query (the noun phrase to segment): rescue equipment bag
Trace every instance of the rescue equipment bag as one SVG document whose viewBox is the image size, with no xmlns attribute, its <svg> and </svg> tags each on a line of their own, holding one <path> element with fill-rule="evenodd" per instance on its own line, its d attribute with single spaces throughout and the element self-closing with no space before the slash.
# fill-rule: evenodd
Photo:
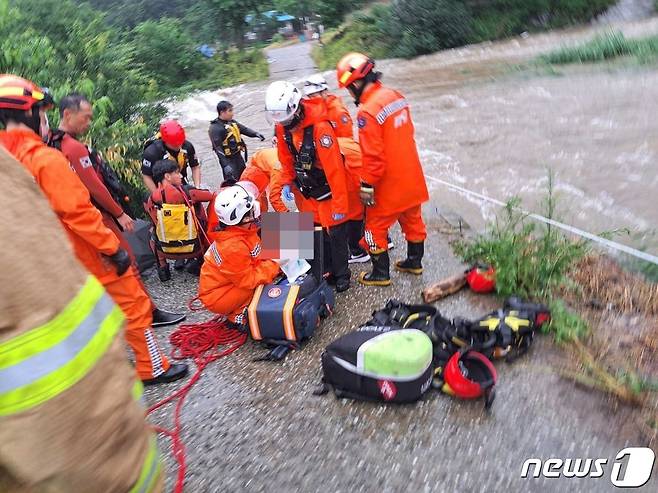
<svg viewBox="0 0 658 493">
<path fill-rule="evenodd" d="M 257 288 L 248 307 L 249 328 L 252 338 L 257 341 L 262 341 L 268 344 L 290 346 L 310 338 L 318 327 L 321 320 L 327 317 L 332 313 L 335 303 L 335 297 L 332 288 L 323 280 L 318 283 L 315 277 L 310 274 L 298 279 L 296 283 L 291 284 L 284 280 L 279 283 L 262 285 Z"/>
<path fill-rule="evenodd" d="M 433 366 L 432 343 L 424 333 L 416 329 L 401 329 L 397 327 L 370 325 L 364 325 L 354 332 L 344 335 L 327 346 L 321 357 L 323 374 L 322 387 L 315 393 L 319 395 L 332 390 L 338 398 L 348 398 L 364 400 L 403 403 L 413 402 L 419 399 L 430 389 L 433 376 Z"/>
<path fill-rule="evenodd" d="M 312 198 L 316 200 L 321 201 L 331 198 L 331 191 L 324 171 L 316 165 L 316 149 L 313 134 L 313 127 L 312 125 L 305 128 L 302 143 L 299 150 L 296 149 L 290 131 L 286 129 L 284 135 L 285 141 L 294 159 L 294 167 L 296 174 L 295 182 L 302 195 L 306 198 Z"/>
<path fill-rule="evenodd" d="M 173 254 L 182 253 L 192 253 L 197 245 L 198 235 L 198 231 L 193 209 L 187 204 L 170 204 L 165 202 L 165 193 L 162 189 L 162 204 L 155 203 L 156 212 L 157 216 L 156 233 L 159 248 L 165 253 Z"/>
</svg>

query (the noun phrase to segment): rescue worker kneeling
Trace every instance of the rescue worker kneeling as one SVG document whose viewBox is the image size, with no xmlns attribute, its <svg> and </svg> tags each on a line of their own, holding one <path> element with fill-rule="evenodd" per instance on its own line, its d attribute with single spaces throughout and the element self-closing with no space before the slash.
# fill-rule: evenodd
<svg viewBox="0 0 658 493">
<path fill-rule="evenodd" d="M 226 316 L 230 322 L 242 328 L 247 324 L 246 309 L 256 289 L 260 285 L 272 282 L 280 272 L 279 265 L 272 260 L 261 259 L 261 244 L 257 219 L 260 215 L 260 206 L 255 196 L 239 183 L 219 191 L 213 206 L 219 221 L 218 230 L 213 232 L 214 241 L 206 253 L 201 271 L 199 287 L 199 298 L 208 310 Z"/>
<path fill-rule="evenodd" d="M 211 201 L 214 193 L 205 189 L 198 189 L 189 185 L 184 185 L 178 164 L 170 159 L 157 161 L 153 167 L 153 178 L 158 187 L 149 197 L 145 206 L 156 230 L 156 236 L 160 242 L 164 241 L 169 232 L 166 226 L 166 220 L 171 217 L 176 221 L 172 216 L 173 210 L 163 211 L 163 205 L 172 205 L 183 208 L 179 212 L 186 215 L 184 219 L 184 226 L 180 221 L 178 229 L 182 228 L 185 235 L 183 241 L 190 244 L 167 248 L 176 252 L 191 254 L 185 269 L 190 273 L 198 276 L 203 259 L 203 253 L 209 245 L 204 239 L 203 234 L 207 225 L 207 217 L 202 203 Z M 171 276 L 165 253 L 170 253 L 163 249 L 163 245 L 156 245 L 156 253 L 158 257 L 158 274 L 161 281 L 168 281 Z M 191 255 L 195 252 L 199 252 L 197 256 Z"/>
</svg>

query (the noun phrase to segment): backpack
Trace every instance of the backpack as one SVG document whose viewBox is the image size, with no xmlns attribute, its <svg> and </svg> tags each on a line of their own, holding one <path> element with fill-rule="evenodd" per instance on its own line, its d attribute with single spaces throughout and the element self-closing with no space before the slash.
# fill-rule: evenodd
<svg viewBox="0 0 658 493">
<path fill-rule="evenodd" d="M 413 402 L 421 398 L 431 387 L 434 371 L 432 341 L 421 330 L 387 326 L 365 325 L 355 331 L 341 337 L 327 346 L 321 357 L 323 374 L 322 387 L 316 394 L 323 394 L 332 389 L 338 398 L 348 398 L 364 400 L 403 403 Z"/>
<path fill-rule="evenodd" d="M 190 204 L 171 204 L 165 202 L 165 191 L 161 190 L 162 202 L 154 204 L 156 210 L 157 222 L 155 230 L 159 248 L 165 253 L 172 254 L 177 254 L 192 253 L 196 248 L 198 237 L 198 232 L 197 223 L 193 209 Z"/>
<path fill-rule="evenodd" d="M 130 199 L 119 177 L 114 169 L 104 161 L 98 152 L 94 149 L 86 146 L 92 165 L 100 176 L 103 183 L 112 197 L 126 213 L 130 214 Z M 62 140 L 66 133 L 58 129 L 50 134 L 47 144 L 61 152 Z M 97 208 L 101 208 L 98 204 L 94 202 L 92 197 L 92 201 Z"/>
</svg>

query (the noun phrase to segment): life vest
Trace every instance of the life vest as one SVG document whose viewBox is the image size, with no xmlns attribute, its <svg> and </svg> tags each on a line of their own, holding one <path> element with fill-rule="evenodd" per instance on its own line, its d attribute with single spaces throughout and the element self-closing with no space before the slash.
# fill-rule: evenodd
<svg viewBox="0 0 658 493">
<path fill-rule="evenodd" d="M 306 199 L 310 198 L 321 201 L 331 198 L 331 191 L 325 174 L 323 170 L 317 166 L 317 158 L 313 132 L 314 128 L 310 125 L 304 129 L 304 133 L 302 143 L 298 151 L 295 147 L 292 136 L 289 130 L 285 130 L 284 137 L 286 143 L 294 159 L 294 167 L 296 174 L 295 182 L 301 193 Z"/>
<path fill-rule="evenodd" d="M 190 204 L 186 203 L 180 204 L 176 204 L 166 203 L 165 194 L 165 190 L 161 189 L 162 202 L 154 202 L 157 217 L 156 232 L 159 247 L 164 253 L 177 254 L 192 253 L 197 245 L 198 235 L 197 221 L 194 215 L 194 211 Z"/>
<path fill-rule="evenodd" d="M 224 122 L 224 127 L 226 131 L 226 136 L 222 143 L 222 150 L 226 157 L 237 155 L 246 150 L 246 145 L 243 140 L 237 122 Z M 222 123 L 220 120 L 218 123 Z"/>
<path fill-rule="evenodd" d="M 185 176 L 183 172 L 185 168 L 189 163 L 188 153 L 182 146 L 175 157 L 163 143 L 163 147 L 165 151 L 165 155 L 163 155 L 161 159 L 169 159 L 173 161 L 178 163 L 179 169 Z M 150 145 L 159 140 L 162 140 L 160 132 L 158 132 L 145 141 L 143 146 L 143 150 L 146 150 Z"/>
</svg>

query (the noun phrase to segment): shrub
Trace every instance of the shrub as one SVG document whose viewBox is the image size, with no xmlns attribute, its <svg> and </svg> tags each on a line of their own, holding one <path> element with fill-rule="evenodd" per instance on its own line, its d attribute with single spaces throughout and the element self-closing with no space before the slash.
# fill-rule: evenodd
<svg viewBox="0 0 658 493">
<path fill-rule="evenodd" d="M 458 46 L 468 43 L 472 30 L 473 18 L 463 2 L 452 0 L 398 0 L 392 4 L 391 20 L 394 26 L 398 28 L 398 35 L 399 41 L 393 50 L 393 54 L 397 56 L 408 57 L 430 53 L 439 50 Z"/>
</svg>

